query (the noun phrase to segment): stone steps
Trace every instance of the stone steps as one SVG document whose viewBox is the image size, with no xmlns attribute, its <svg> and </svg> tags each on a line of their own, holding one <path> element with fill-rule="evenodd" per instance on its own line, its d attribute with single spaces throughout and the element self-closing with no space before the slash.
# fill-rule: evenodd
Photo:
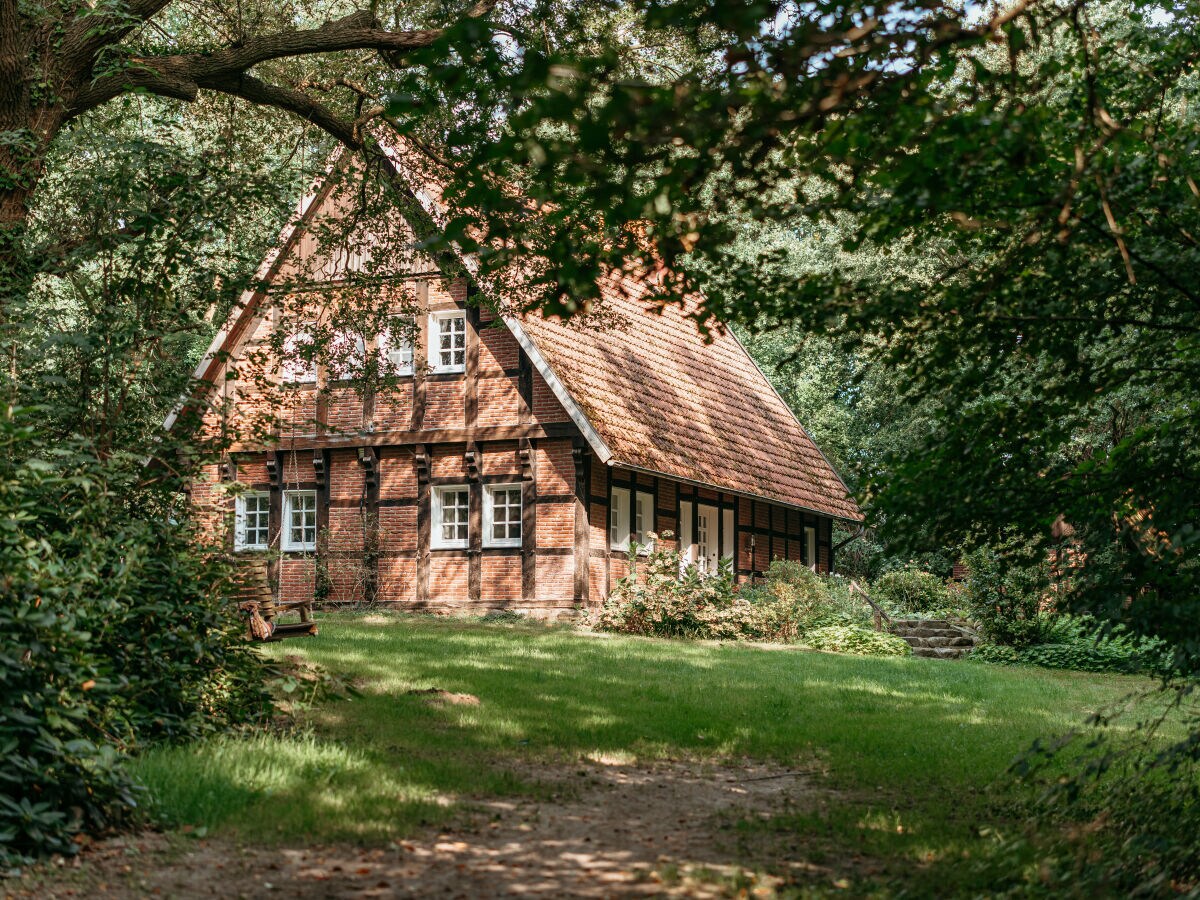
<svg viewBox="0 0 1200 900">
<path fill-rule="evenodd" d="M 958 623 L 941 620 L 903 619 L 891 621 L 891 631 L 906 640 L 912 649 L 913 655 L 927 658 L 948 659 L 959 659 L 976 645 L 976 636 L 972 630 Z"/>
</svg>

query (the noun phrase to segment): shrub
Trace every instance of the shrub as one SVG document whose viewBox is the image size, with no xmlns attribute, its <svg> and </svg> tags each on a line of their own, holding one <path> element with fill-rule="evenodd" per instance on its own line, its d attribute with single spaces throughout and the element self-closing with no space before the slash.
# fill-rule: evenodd
<svg viewBox="0 0 1200 900">
<path fill-rule="evenodd" d="M 828 626 L 807 632 L 804 639 L 806 644 L 814 649 L 862 655 L 881 656 L 904 656 L 911 655 L 911 646 L 903 639 L 894 635 L 856 626 Z"/>
<path fill-rule="evenodd" d="M 836 624 L 837 620 L 830 621 L 833 601 L 827 580 L 798 562 L 776 559 L 768 566 L 763 583 L 741 589 L 739 596 L 752 604 L 754 613 L 752 617 L 767 639 L 781 641 L 795 641 L 801 632 L 818 624 Z"/>
<path fill-rule="evenodd" d="M 1200 760 L 1195 741 L 1196 726 L 1200 723 L 1200 694 L 1194 681 L 1180 680 L 1148 689 L 1095 716 L 1094 725 L 1049 743 L 1036 742 L 1011 768 L 1032 791 L 1011 812 L 1041 822 L 1039 833 L 1012 831 L 998 841 L 995 861 L 982 871 L 994 896 L 1013 897 L 1085 896 L 1106 897 L 1196 897 L 1200 876 Z M 1159 726 L 1164 711 L 1185 728 L 1176 736 Z M 1147 705 L 1156 711 L 1147 717 Z"/>
<path fill-rule="evenodd" d="M 1042 641 L 1047 620 L 1041 615 L 1044 595 L 1049 582 L 1048 567 L 1035 548 L 1011 546 L 1002 551 L 986 548 L 970 552 L 965 560 L 967 566 L 966 595 L 971 617 L 979 626 L 986 639 L 993 643 L 1017 647 L 1027 646 Z"/>
<path fill-rule="evenodd" d="M 886 573 L 873 584 L 872 599 L 882 606 L 906 613 L 920 613 L 946 609 L 950 604 L 950 596 L 943 581 L 933 574 L 915 569 L 902 569 Z"/>
<path fill-rule="evenodd" d="M 723 562 L 718 573 L 710 576 L 701 573 L 694 567 L 683 567 L 680 554 L 655 540 L 646 556 L 639 556 L 636 546 L 630 553 L 630 573 L 618 581 L 598 613 L 593 625 L 598 629 L 633 634 L 686 638 L 735 638 L 740 636 L 742 611 L 735 610 L 730 567 Z M 742 599 L 741 606 L 750 605 Z"/>
<path fill-rule="evenodd" d="M 1031 665 L 1050 668 L 1102 673 L 1137 673 L 1164 674 L 1170 670 L 1172 656 L 1163 642 L 1134 635 L 1122 626 L 1108 629 L 1091 617 L 1060 616 L 1053 619 L 1046 615 L 1040 627 L 1046 641 L 1018 648 L 993 644 L 983 645 L 972 652 L 971 658 L 1004 665 Z"/>
<path fill-rule="evenodd" d="M 851 591 L 849 580 L 837 575 L 819 578 L 825 593 L 823 602 L 803 624 L 805 629 L 811 630 L 817 628 L 837 625 L 871 627 L 873 622 L 873 611 L 861 595 Z"/>
<path fill-rule="evenodd" d="M 797 564 L 775 561 L 763 584 L 734 592 L 731 561 L 725 559 L 715 575 L 703 574 L 693 566 L 683 566 L 679 553 L 657 542 L 649 553 L 641 557 L 635 549 L 630 555 L 630 574 L 619 580 L 595 619 L 594 626 L 602 630 L 663 637 L 725 639 L 789 642 L 797 639 L 807 617 L 820 609 L 827 596 L 821 578 Z"/>
<path fill-rule="evenodd" d="M 5 599 L 0 605 L 0 777 L 0 864 L 48 852 L 71 853 L 77 831 L 108 827 L 132 813 L 137 791 L 122 762 L 128 752 L 158 741 L 185 739 L 265 711 L 258 658 L 241 639 L 241 626 L 224 598 L 226 581 L 221 566 L 198 549 L 185 518 L 120 479 L 144 479 L 140 460 L 123 468 L 119 461 L 99 462 L 84 449 L 34 447 L 30 433 L 7 420 L 0 429 L 0 579 Z"/>
<path fill-rule="evenodd" d="M 970 651 L 968 658 L 975 661 L 991 663 L 999 665 L 1020 665 L 1024 664 L 1020 651 L 1011 646 L 991 643 L 984 643 L 977 646 Z"/>
</svg>

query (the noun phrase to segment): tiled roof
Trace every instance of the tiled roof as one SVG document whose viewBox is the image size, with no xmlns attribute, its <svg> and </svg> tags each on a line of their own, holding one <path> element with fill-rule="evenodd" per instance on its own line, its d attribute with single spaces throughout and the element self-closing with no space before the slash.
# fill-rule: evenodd
<svg viewBox="0 0 1200 900">
<path fill-rule="evenodd" d="M 736 338 L 727 329 L 714 329 L 707 344 L 690 315 L 697 306 L 659 308 L 643 299 L 650 291 L 630 275 L 603 287 L 601 322 L 564 322 L 530 314 L 509 322 L 520 338 L 528 340 L 547 369 L 542 372 L 589 439 L 600 439 L 608 462 L 754 496 L 848 520 L 861 520 L 861 513 L 841 480 Z M 444 217 L 440 186 L 427 164 L 394 144 L 386 149 L 411 192 L 435 223 Z M 257 297 L 247 294 L 197 369 L 196 379 L 211 382 L 218 355 L 252 317 Z M 313 210 L 311 197 L 301 218 L 286 229 L 282 245 L 288 247 Z M 265 261 L 260 276 L 268 275 L 281 257 L 277 252 Z M 473 260 L 463 258 L 470 271 Z"/>
<path fill-rule="evenodd" d="M 707 344 L 690 315 L 697 305 L 657 307 L 643 298 L 654 293 L 629 275 L 603 286 L 601 325 L 545 318 L 530 313 L 509 324 L 532 342 L 550 371 L 542 373 L 570 396 L 560 397 L 581 427 L 589 426 L 612 454 L 610 462 L 754 496 L 848 520 L 861 520 L 861 513 L 838 475 L 734 335 L 728 329 L 716 328 Z M 435 224 L 447 218 L 438 163 L 393 135 L 384 148 L 412 192 Z M 463 258 L 469 271 L 474 271 L 473 259 Z"/>
<path fill-rule="evenodd" d="M 650 292 L 628 278 L 603 292 L 604 324 L 576 325 L 529 314 L 522 319 L 522 327 L 613 454 L 612 462 L 796 506 L 844 519 L 857 520 L 862 516 L 842 481 L 734 335 L 722 328 L 707 345 L 687 309 L 669 305 L 661 310 L 642 299 Z"/>
</svg>

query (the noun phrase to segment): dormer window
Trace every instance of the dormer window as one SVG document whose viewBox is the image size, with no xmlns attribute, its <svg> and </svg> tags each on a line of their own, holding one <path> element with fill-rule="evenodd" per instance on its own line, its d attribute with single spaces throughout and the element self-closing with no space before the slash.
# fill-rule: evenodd
<svg viewBox="0 0 1200 900">
<path fill-rule="evenodd" d="M 403 376 L 412 375 L 414 371 L 414 357 L 412 337 L 413 324 L 411 319 L 395 316 L 389 319 L 387 327 L 380 335 L 379 342 L 380 352 L 384 361 L 385 373 L 394 376 Z"/>
<path fill-rule="evenodd" d="M 429 363 L 431 371 L 435 373 L 459 373 L 465 371 L 466 344 L 466 321 L 464 312 L 457 310 L 431 313 L 429 328 Z"/>
</svg>

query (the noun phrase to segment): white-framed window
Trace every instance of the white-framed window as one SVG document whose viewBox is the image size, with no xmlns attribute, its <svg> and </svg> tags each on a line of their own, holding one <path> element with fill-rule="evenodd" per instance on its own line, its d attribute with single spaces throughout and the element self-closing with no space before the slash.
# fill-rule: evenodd
<svg viewBox="0 0 1200 900">
<path fill-rule="evenodd" d="M 236 499 L 234 547 L 238 551 L 265 550 L 269 544 L 269 518 L 270 494 L 263 492 L 240 494 Z"/>
<path fill-rule="evenodd" d="M 643 553 L 649 552 L 652 548 L 648 535 L 655 531 L 655 509 L 653 493 L 640 491 L 635 494 L 633 540 L 639 544 L 639 551 Z"/>
<path fill-rule="evenodd" d="M 465 371 L 466 341 L 466 314 L 459 310 L 431 312 L 429 322 L 429 365 L 432 372 L 448 373 Z"/>
<path fill-rule="evenodd" d="M 413 331 L 412 320 L 399 316 L 389 317 L 387 326 L 379 337 L 380 352 L 383 359 L 386 373 L 395 376 L 403 376 L 412 375 L 414 371 Z"/>
<path fill-rule="evenodd" d="M 434 487 L 432 494 L 433 501 L 431 546 L 436 549 L 445 549 L 466 548 L 468 544 L 469 512 L 469 488 L 464 485 Z"/>
<path fill-rule="evenodd" d="M 317 382 L 317 368 L 315 359 L 314 340 L 311 332 L 306 326 L 298 329 L 285 339 L 282 346 L 281 374 L 282 382 L 296 384 Z"/>
<path fill-rule="evenodd" d="M 816 531 L 815 527 L 807 526 L 804 529 L 805 547 L 805 562 L 814 572 L 817 571 L 817 554 Z"/>
<path fill-rule="evenodd" d="M 365 342 L 361 335 L 347 329 L 342 329 L 335 332 L 330 340 L 328 349 L 329 373 L 334 379 L 346 379 L 355 377 L 362 372 L 365 356 Z"/>
<path fill-rule="evenodd" d="M 317 500 L 315 491 L 285 491 L 283 499 L 283 514 L 282 547 L 283 551 L 312 551 L 316 549 L 317 531 Z"/>
<path fill-rule="evenodd" d="M 518 484 L 506 484 L 504 485 L 487 485 L 484 490 L 483 545 L 489 547 L 520 547 L 522 537 L 522 487 Z"/>
<path fill-rule="evenodd" d="M 733 559 L 735 555 L 735 511 L 731 508 L 724 508 L 721 512 L 723 525 L 723 529 L 721 555 L 722 559 Z"/>
<path fill-rule="evenodd" d="M 611 491 L 609 528 L 610 532 L 610 547 L 615 550 L 629 551 L 631 532 L 630 527 L 630 489 L 614 487 Z"/>
</svg>

